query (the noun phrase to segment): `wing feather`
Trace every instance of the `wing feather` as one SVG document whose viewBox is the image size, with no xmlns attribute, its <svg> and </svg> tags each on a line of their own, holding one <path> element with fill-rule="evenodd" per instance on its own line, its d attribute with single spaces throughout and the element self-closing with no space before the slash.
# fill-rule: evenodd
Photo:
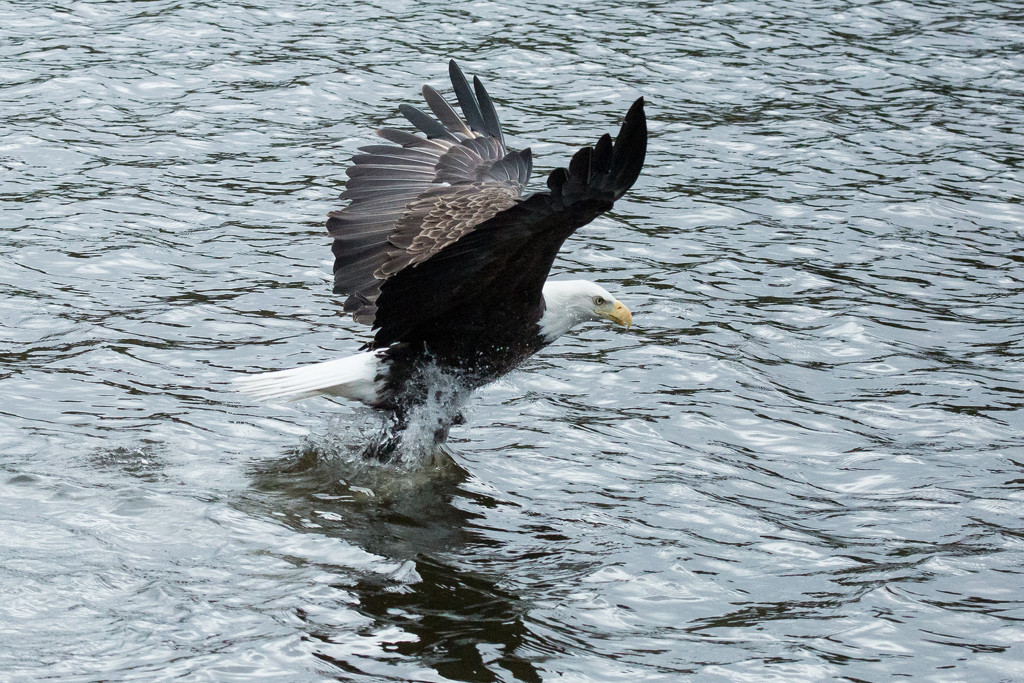
<svg viewBox="0 0 1024 683">
<path fill-rule="evenodd" d="M 445 143 L 434 140 L 422 138 L 413 134 L 398 130 L 385 128 L 377 131 L 377 134 L 381 137 L 405 148 L 429 150 L 436 150 L 442 154 L 448 147 Z"/>
<path fill-rule="evenodd" d="M 449 132 L 463 138 L 473 137 L 472 131 L 442 96 L 435 90 L 428 85 L 424 85 L 422 91 L 425 100 L 433 113 Z"/>
<path fill-rule="evenodd" d="M 438 139 L 447 140 L 453 142 L 458 142 L 458 139 L 452 134 L 441 124 L 414 106 L 403 104 L 399 106 L 399 110 L 407 120 L 428 136 L 428 139 Z"/>
<path fill-rule="evenodd" d="M 504 143 L 501 127 L 492 101 L 482 83 L 477 77 L 474 77 L 474 88 L 483 122 L 484 131 L 503 145 Z"/>
<path fill-rule="evenodd" d="M 484 132 L 486 128 L 480 108 L 475 96 L 469 85 L 465 76 L 454 60 L 449 61 L 449 75 L 460 107 L 467 123 L 473 131 Z"/>
</svg>

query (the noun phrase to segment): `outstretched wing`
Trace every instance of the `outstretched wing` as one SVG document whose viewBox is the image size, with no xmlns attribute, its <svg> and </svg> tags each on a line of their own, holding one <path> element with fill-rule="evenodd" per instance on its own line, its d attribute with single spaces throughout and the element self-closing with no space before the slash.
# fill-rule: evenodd
<svg viewBox="0 0 1024 683">
<path fill-rule="evenodd" d="M 646 153 L 647 131 L 643 97 L 632 105 L 613 144 L 607 133 L 592 147 L 582 148 L 573 156 L 568 169 L 558 168 L 547 177 L 548 192 L 536 193 L 489 218 L 460 239 L 441 248 L 415 267 L 398 271 L 381 285 L 374 325 L 377 330 L 371 349 L 414 338 L 426 338 L 439 329 L 458 335 L 452 324 L 480 324 L 498 315 L 513 316 L 539 310 L 543 285 L 561 245 L 573 232 L 606 211 L 633 185 L 640 173 Z"/>
<path fill-rule="evenodd" d="M 349 295 L 344 307 L 360 322 L 374 324 L 381 284 L 404 269 L 423 262 L 500 211 L 515 204 L 532 171 L 531 151 L 509 152 L 505 147 L 501 129 L 492 101 L 477 77 L 471 87 L 453 59 L 448 68 L 463 118 L 432 87 L 423 86 L 423 97 L 437 120 L 415 107 L 403 104 L 399 110 L 426 138 L 393 129 L 381 129 L 377 134 L 394 144 L 362 147 L 347 172 L 349 179 L 342 197 L 350 202 L 344 209 L 331 213 L 326 227 L 333 238 L 335 292 Z"/>
</svg>

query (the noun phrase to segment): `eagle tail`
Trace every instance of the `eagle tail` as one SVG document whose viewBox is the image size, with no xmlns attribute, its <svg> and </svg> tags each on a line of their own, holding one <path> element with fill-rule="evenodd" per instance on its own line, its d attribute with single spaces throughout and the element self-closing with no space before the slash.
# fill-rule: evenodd
<svg viewBox="0 0 1024 683">
<path fill-rule="evenodd" d="M 258 374 L 235 379 L 234 383 L 239 390 L 255 398 L 291 401 L 322 395 L 341 397 L 360 401 L 374 406 L 380 399 L 386 360 L 376 351 L 369 351 L 343 358 L 285 370 Z"/>
</svg>

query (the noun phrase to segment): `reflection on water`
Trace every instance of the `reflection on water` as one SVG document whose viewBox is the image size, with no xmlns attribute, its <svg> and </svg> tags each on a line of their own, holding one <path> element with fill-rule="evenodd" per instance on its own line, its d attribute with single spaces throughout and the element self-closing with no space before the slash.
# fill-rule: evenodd
<svg viewBox="0 0 1024 683">
<path fill-rule="evenodd" d="M 529 680 L 832 679 L 1000 680 L 1024 667 L 1019 500 L 1024 460 L 1022 196 L 1019 8 L 1013 3 L 665 3 L 568 5 L 384 2 L 331 10 L 318 3 L 211 5 L 116 1 L 0 7 L 0 200 L 7 229 L 0 235 L 0 445 L 0 643 L 0 670 L 13 680 L 167 678 L 299 680 Z M 336 206 L 347 158 L 427 82 L 443 89 L 450 56 L 487 81 L 514 147 L 532 146 L 539 172 L 564 163 L 574 149 L 617 127 L 624 103 L 646 96 L 652 136 L 646 173 L 615 210 L 571 239 L 556 274 L 597 280 L 635 311 L 630 332 L 584 327 L 472 399 L 444 449 L 381 465 L 358 457 L 382 427 L 354 406 L 326 401 L 258 406 L 229 391 L 232 376 L 346 356 L 366 338 L 331 293 L 324 215 Z"/>
<path fill-rule="evenodd" d="M 239 506 L 250 513 L 275 515 L 298 533 L 312 531 L 402 562 L 392 573 L 363 575 L 344 586 L 356 599 L 354 611 L 373 620 L 374 628 L 391 633 L 387 649 L 409 656 L 454 680 L 495 680 L 491 667 L 505 669 L 518 680 L 540 681 L 540 673 L 520 652 L 531 636 L 523 621 L 529 606 L 520 597 L 500 588 L 497 580 L 482 573 L 440 562 L 437 557 L 471 548 L 482 550 L 501 547 L 485 535 L 466 526 L 483 515 L 460 507 L 452 499 L 459 498 L 475 507 L 494 508 L 499 503 L 489 496 L 461 488 L 469 474 L 455 462 L 444 445 L 415 464 L 382 463 L 364 458 L 361 439 L 351 439 L 354 429 L 336 424 L 336 430 L 322 437 L 308 440 L 300 452 L 269 463 L 260 463 L 254 477 L 256 495 Z M 350 641 L 347 629 L 339 631 L 322 622 L 318 613 L 299 612 L 297 616 L 308 622 L 309 637 L 317 642 L 316 655 L 344 671 L 350 669 Z"/>
</svg>

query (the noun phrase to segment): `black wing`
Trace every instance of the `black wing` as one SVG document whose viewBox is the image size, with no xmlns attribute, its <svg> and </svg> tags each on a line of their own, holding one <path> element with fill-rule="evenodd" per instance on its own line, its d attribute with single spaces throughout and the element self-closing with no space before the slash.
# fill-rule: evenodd
<svg viewBox="0 0 1024 683">
<path fill-rule="evenodd" d="M 347 172 L 349 179 L 341 198 L 351 201 L 344 209 L 331 213 L 326 227 L 333 240 L 335 293 L 350 295 L 344 306 L 358 322 L 374 323 L 381 283 L 403 270 L 426 260 L 486 220 L 515 203 L 532 170 L 530 151 L 510 152 L 505 148 L 501 129 L 491 99 L 477 78 L 472 89 L 456 63 L 450 60 L 449 72 L 464 120 L 436 90 L 424 85 L 423 96 L 437 120 L 413 106 L 401 105 L 400 111 L 426 138 L 392 129 L 379 130 L 378 135 L 395 144 L 362 147 Z"/>
<path fill-rule="evenodd" d="M 424 336 L 431 330 L 445 329 L 460 320 L 485 320 L 514 303 L 518 310 L 538 310 L 544 281 L 562 244 L 573 232 L 607 210 L 634 184 L 640 173 L 646 153 L 647 131 L 643 97 L 632 105 L 613 144 L 607 133 L 592 147 L 582 148 L 573 156 L 568 169 L 558 168 L 547 177 L 549 192 L 537 193 L 499 212 L 456 241 L 443 247 L 420 264 L 396 273 L 381 285 L 374 327 L 378 330 L 370 347 L 378 348 Z"/>
</svg>

